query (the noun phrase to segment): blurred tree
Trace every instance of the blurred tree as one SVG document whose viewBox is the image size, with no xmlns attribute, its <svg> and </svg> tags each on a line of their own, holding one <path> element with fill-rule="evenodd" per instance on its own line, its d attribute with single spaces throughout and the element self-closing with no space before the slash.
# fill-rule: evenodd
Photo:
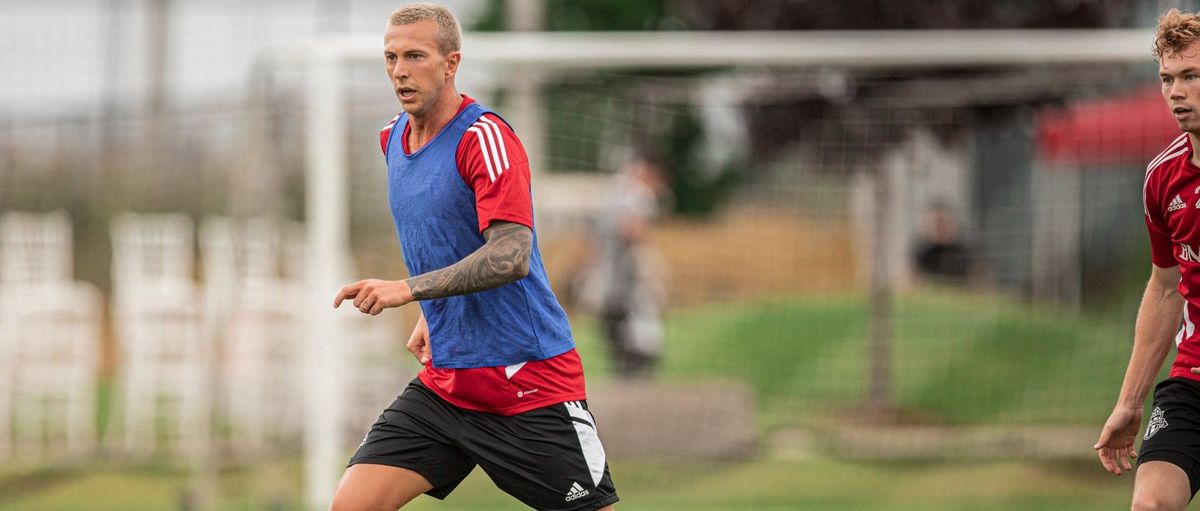
<svg viewBox="0 0 1200 511">
<path fill-rule="evenodd" d="M 544 5 L 545 20 L 543 26 L 549 31 L 604 31 L 627 30 L 655 30 L 663 28 L 663 22 L 667 17 L 664 7 L 664 2 L 660 0 L 652 0 L 632 2 L 614 2 L 610 0 L 545 0 Z M 484 13 L 472 28 L 481 31 L 497 31 L 506 29 L 504 11 L 507 0 L 491 0 Z"/>
<path fill-rule="evenodd" d="M 705 137 L 704 126 L 688 106 L 680 106 L 673 109 L 670 130 L 652 138 L 653 145 L 637 150 L 641 154 L 661 162 L 667 170 L 669 185 L 674 198 L 673 203 L 674 213 L 691 216 L 709 214 L 735 191 L 742 178 L 739 166 L 699 171 L 703 165 L 697 151 L 697 142 Z"/>
<path fill-rule="evenodd" d="M 545 0 L 546 30 L 604 31 L 623 30 L 657 30 L 675 28 L 709 30 L 977 29 L 1129 27 L 1135 20 L 1144 3 L 1133 0 L 1013 0 L 1003 2 L 984 2 L 969 0 L 845 0 L 838 2 L 807 0 L 651 0 L 632 2 L 613 2 L 609 0 Z M 504 29 L 504 0 L 491 0 L 484 14 L 472 29 L 495 32 Z"/>
<path fill-rule="evenodd" d="M 653 130 L 643 126 L 631 127 L 629 136 L 635 152 L 661 162 L 667 168 L 674 198 L 673 207 L 677 213 L 696 215 L 709 213 L 735 188 L 738 168 L 700 169 L 696 149 L 705 135 L 703 125 L 687 107 L 653 104 L 655 112 L 671 112 L 667 130 Z M 565 135 L 552 140 L 548 151 L 552 162 L 568 162 L 572 171 L 610 171 L 600 152 L 603 146 L 586 146 L 595 149 L 589 154 L 579 154 L 579 147 L 566 147 L 553 141 L 603 138 L 604 125 L 575 122 L 580 118 L 604 118 L 607 105 L 595 103 L 595 90 L 604 90 L 622 101 L 653 101 L 636 99 L 640 94 L 630 89 L 629 74 L 598 73 L 593 79 L 581 82 L 576 78 L 544 84 L 543 89 L 551 118 L 546 121 L 550 132 Z M 684 28 L 683 23 L 666 12 L 664 1 L 614 2 L 607 0 L 546 0 L 544 27 L 550 31 L 633 31 Z M 502 30 L 505 26 L 505 0 L 492 0 L 473 28 L 482 31 Z M 675 72 L 674 76 L 695 74 Z"/>
<path fill-rule="evenodd" d="M 689 29 L 696 30 L 829 30 L 1092 28 L 1131 26 L 1146 6 L 1134 0 L 1014 0 L 1007 2 L 984 2 L 965 0 L 846 0 L 838 3 L 809 0 L 650 0 L 634 2 L 613 2 L 605 0 L 544 0 L 545 29 L 551 31 L 587 31 Z M 780 151 L 788 151 L 806 137 L 821 137 L 822 130 L 840 133 L 839 140 L 864 142 L 862 154 L 866 161 L 873 159 L 872 150 L 904 137 L 889 121 L 861 115 L 858 110 L 864 102 L 884 101 L 922 92 L 930 79 L 953 89 L 957 81 L 966 84 L 994 81 L 997 76 L 1007 77 L 1015 90 L 1033 81 L 1047 81 L 1044 73 L 988 69 L 942 69 L 880 75 L 867 71 L 847 71 L 838 75 L 846 90 L 834 98 L 824 88 L 821 74 L 797 77 L 794 72 L 776 72 L 776 90 L 791 90 L 789 98 L 775 98 L 767 104 L 746 103 L 743 109 L 749 144 L 748 161 L 722 169 L 702 169 L 692 150 L 703 141 L 705 126 L 687 108 L 672 108 L 675 131 L 637 141 L 655 141 L 656 157 L 670 169 L 677 213 L 702 214 L 711 211 L 748 175 L 770 167 Z M 963 95 L 957 104 L 938 104 L 936 109 L 959 108 L 968 114 L 980 105 L 1020 107 L 1057 100 L 1063 92 L 1051 86 L 1029 96 L 1016 95 L 998 100 Z M 570 91 L 575 80 L 552 81 L 543 87 L 562 108 L 585 108 Z M 506 0 L 491 0 L 474 30 L 503 30 Z M 637 96 L 617 74 L 597 74 L 595 83 L 603 83 L 613 97 L 627 100 Z M 1100 76 L 1088 83 L 1100 91 L 1127 83 L 1128 77 Z M 552 143 L 548 150 L 553 160 L 578 162 L 580 156 Z M 548 127 L 569 127 L 568 116 L 552 106 Z M 591 154 L 593 165 L 574 165 L 570 170 L 604 170 L 604 163 Z M 824 127 L 803 126 L 810 119 L 821 119 Z M 912 115 L 924 115 L 920 105 L 914 105 Z M 844 165 L 831 165 L 830 171 L 845 171 Z M 700 76 L 703 71 L 671 74 Z M 797 130 L 778 127 L 801 125 Z"/>
<path fill-rule="evenodd" d="M 735 0 L 667 0 L 665 12 L 684 21 L 693 30 L 761 30 L 920 29 L 1078 28 L 1091 28 L 1129 26 L 1141 5 L 1135 0 L 1014 0 L 1002 2 L 986 2 L 967 0 L 845 0 L 838 2 L 825 2 L 809 0 L 758 0 L 754 2 Z"/>
</svg>

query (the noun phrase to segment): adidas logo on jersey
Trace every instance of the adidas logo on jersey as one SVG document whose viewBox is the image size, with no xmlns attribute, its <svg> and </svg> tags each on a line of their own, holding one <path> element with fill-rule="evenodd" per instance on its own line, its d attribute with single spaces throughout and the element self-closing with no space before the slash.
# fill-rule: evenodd
<svg viewBox="0 0 1200 511">
<path fill-rule="evenodd" d="M 578 482 L 573 482 L 572 487 L 568 490 L 565 501 L 569 502 L 588 495 L 589 491 L 583 488 Z"/>
<path fill-rule="evenodd" d="M 1186 208 L 1186 204 L 1179 195 L 1176 195 L 1167 208 L 1168 212 L 1173 212 L 1182 209 Z"/>
</svg>

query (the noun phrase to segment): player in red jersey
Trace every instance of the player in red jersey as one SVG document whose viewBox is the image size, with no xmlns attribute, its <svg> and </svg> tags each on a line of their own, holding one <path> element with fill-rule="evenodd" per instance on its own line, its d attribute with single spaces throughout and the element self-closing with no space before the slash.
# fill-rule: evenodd
<svg viewBox="0 0 1200 511">
<path fill-rule="evenodd" d="M 1132 354 L 1116 406 L 1106 422 L 1094 447 L 1104 468 L 1115 475 L 1134 469 L 1129 460 L 1138 457 L 1132 508 L 1136 510 L 1184 510 L 1200 486 L 1200 335 L 1193 322 L 1200 317 L 1200 157 L 1195 150 L 1200 132 L 1200 15 L 1172 10 L 1160 17 L 1154 45 L 1164 101 L 1183 132 L 1147 166 L 1143 194 L 1145 219 L 1150 236 L 1152 271 L 1138 312 Z M 1155 387 L 1153 409 L 1145 430 L 1139 454 L 1133 448 L 1142 420 L 1144 400 L 1174 340 L 1178 352 L 1168 378 Z"/>
<path fill-rule="evenodd" d="M 406 346 L 425 367 L 377 420 L 350 461 L 330 506 L 334 511 L 398 509 L 422 493 L 444 499 L 478 465 L 503 490 L 535 509 L 570 511 L 611 511 L 618 499 L 586 399 L 583 372 L 566 317 L 549 286 L 534 231 L 528 157 L 511 127 L 491 110 L 457 91 L 453 81 L 461 58 L 459 24 L 446 8 L 430 4 L 413 4 L 398 9 L 388 21 L 383 54 L 394 91 L 404 111 L 381 131 L 391 210 L 411 278 L 403 280 L 363 280 L 344 287 L 334 299 L 334 307 L 349 299 L 364 314 L 376 315 L 385 309 L 418 301 L 423 312 Z"/>
<path fill-rule="evenodd" d="M 571 351 L 546 359 L 527 362 L 517 371 L 508 372 L 505 367 L 459 368 L 435 368 L 427 351 L 417 357 L 425 367 L 418 375 L 421 382 L 454 405 L 471 410 L 504 415 L 513 415 L 551 404 L 586 399 L 581 361 L 577 352 Z M 533 225 L 529 165 L 525 150 L 513 130 L 495 113 L 485 113 L 467 131 L 457 144 L 455 158 L 462 182 L 474 192 L 479 232 L 483 231 L 494 222 L 505 221 L 527 226 Z M 400 116 L 398 115 L 380 131 L 381 149 L 386 157 L 393 128 Z M 428 338 L 428 329 L 422 314 L 412 341 L 423 348 Z M 409 123 L 395 141 L 407 155 L 413 152 L 408 143 L 412 127 Z M 477 101 L 462 93 L 458 114 Z"/>
</svg>

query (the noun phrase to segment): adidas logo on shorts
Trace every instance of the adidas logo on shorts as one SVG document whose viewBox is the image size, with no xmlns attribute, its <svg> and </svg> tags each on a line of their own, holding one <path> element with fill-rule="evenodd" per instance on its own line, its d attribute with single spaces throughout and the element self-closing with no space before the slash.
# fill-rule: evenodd
<svg viewBox="0 0 1200 511">
<path fill-rule="evenodd" d="M 574 482 L 571 487 L 568 491 L 566 495 L 566 501 L 569 502 L 588 495 L 589 491 L 580 486 L 578 482 Z"/>
<path fill-rule="evenodd" d="M 1164 416 L 1164 412 L 1161 408 L 1155 407 L 1153 411 L 1144 436 L 1144 440 L 1149 440 L 1159 431 L 1168 426 L 1168 424 Z"/>
</svg>

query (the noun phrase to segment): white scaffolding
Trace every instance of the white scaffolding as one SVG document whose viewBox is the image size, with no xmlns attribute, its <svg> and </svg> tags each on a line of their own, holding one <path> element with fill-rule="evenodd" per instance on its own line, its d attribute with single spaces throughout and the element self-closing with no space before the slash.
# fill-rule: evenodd
<svg viewBox="0 0 1200 511">
<path fill-rule="evenodd" d="M 96 381 L 101 323 L 101 298 L 94 286 L 73 280 L 73 245 L 70 219 L 63 211 L 44 214 L 10 212 L 0 218 L 0 389 L 0 457 L 9 453 L 10 439 L 15 445 L 15 453 L 20 461 L 38 462 L 73 457 L 92 451 L 96 441 Z"/>
<path fill-rule="evenodd" d="M 220 217 L 206 220 L 201 228 L 200 239 L 204 258 L 206 335 L 219 350 L 217 386 L 220 416 L 229 426 L 231 450 L 236 456 L 260 455 L 273 440 L 275 447 L 287 445 L 298 437 L 301 427 L 301 415 L 295 411 L 302 405 L 300 360 L 301 285 L 285 277 L 285 268 L 294 265 L 287 258 L 292 253 L 284 248 L 296 244 L 290 235 L 298 230 L 299 226 L 263 218 L 243 220 Z"/>
<path fill-rule="evenodd" d="M 6 330 L 12 338 L 7 357 L 12 366 L 10 375 L 14 392 L 12 397 L 14 452 L 18 460 L 33 462 L 76 459 L 94 448 L 97 434 L 95 401 L 101 317 L 101 298 L 97 290 L 90 285 L 70 282 L 42 289 L 32 301 L 27 294 L 12 287 L 6 287 L 4 300 Z"/>
<path fill-rule="evenodd" d="M 193 231 L 190 219 L 180 214 L 160 215 L 121 214 L 112 223 L 113 257 L 114 326 L 118 347 L 118 412 L 123 451 L 138 458 L 153 454 L 162 439 L 173 440 L 170 447 L 188 459 L 196 459 L 207 446 L 211 424 L 211 407 L 207 373 L 212 355 L 211 347 L 202 334 L 201 313 L 193 277 Z"/>
</svg>

